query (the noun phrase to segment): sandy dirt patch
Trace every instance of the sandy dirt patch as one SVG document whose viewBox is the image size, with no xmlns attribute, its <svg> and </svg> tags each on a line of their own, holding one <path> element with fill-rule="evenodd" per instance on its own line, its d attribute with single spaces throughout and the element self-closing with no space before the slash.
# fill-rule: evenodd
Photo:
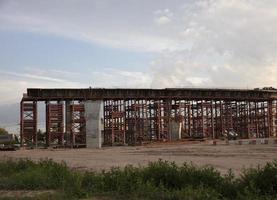
<svg viewBox="0 0 277 200">
<path fill-rule="evenodd" d="M 273 144 L 263 145 L 264 144 L 254 145 L 226 145 L 196 144 L 172 144 L 170 145 L 158 145 L 130 147 L 107 147 L 100 149 L 43 149 L 23 150 L 19 150 L 12 152 L 0 152 L 0 159 L 15 158 L 28 158 L 36 161 L 42 159 L 49 158 L 59 162 L 63 161 L 73 168 L 99 171 L 104 169 L 106 170 L 112 167 L 122 167 L 131 164 L 136 166 L 145 165 L 149 162 L 161 159 L 170 161 L 174 161 L 178 164 L 182 164 L 184 162 L 191 162 L 197 165 L 211 165 L 225 174 L 230 167 L 237 175 L 244 167 L 254 167 L 258 165 L 263 165 L 267 162 L 277 159 L 277 145 Z"/>
</svg>

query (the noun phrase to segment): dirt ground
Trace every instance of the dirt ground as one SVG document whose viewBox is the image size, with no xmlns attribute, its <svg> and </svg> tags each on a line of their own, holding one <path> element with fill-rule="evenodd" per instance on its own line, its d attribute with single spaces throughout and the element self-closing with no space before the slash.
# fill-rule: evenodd
<svg viewBox="0 0 277 200">
<path fill-rule="evenodd" d="M 232 144 L 233 145 L 192 144 L 185 144 L 179 143 L 177 144 L 164 144 L 130 147 L 105 147 L 101 149 L 43 149 L 21 150 L 5 152 L 5 151 L 0 152 L 0 159 L 15 158 L 28 158 L 34 160 L 39 160 L 45 158 L 50 158 L 57 162 L 64 161 L 72 168 L 100 171 L 98 170 L 109 169 L 114 166 L 122 167 L 128 164 L 137 165 L 145 165 L 150 161 L 154 161 L 160 159 L 171 161 L 175 161 L 178 165 L 184 162 L 191 162 L 197 165 L 212 165 L 223 173 L 227 172 L 227 170 L 231 168 L 238 175 L 243 168 L 252 166 L 263 165 L 267 162 L 277 159 L 277 144 L 238 145 Z"/>
</svg>

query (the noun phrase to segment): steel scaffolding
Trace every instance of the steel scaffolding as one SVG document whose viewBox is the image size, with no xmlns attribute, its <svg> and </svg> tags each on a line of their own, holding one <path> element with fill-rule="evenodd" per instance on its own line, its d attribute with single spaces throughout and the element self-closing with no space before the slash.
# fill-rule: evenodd
<svg viewBox="0 0 277 200">
<path fill-rule="evenodd" d="M 37 145 L 37 102 L 35 101 L 21 101 L 20 118 L 20 130 L 21 146 L 24 144 L 31 146 Z"/>
<path fill-rule="evenodd" d="M 141 99 L 143 100 L 128 100 L 123 102 L 122 100 L 108 100 L 104 102 L 104 119 L 105 123 L 104 128 L 104 142 L 109 145 L 120 144 L 140 144 L 144 142 L 155 141 L 169 141 L 173 139 L 217 139 L 222 138 L 231 132 L 238 134 L 238 138 L 264 138 L 276 135 L 276 117 L 277 113 L 276 108 L 276 101 L 238 101 L 208 100 L 172 100 L 170 101 Z M 175 137 L 174 134 L 174 127 L 177 127 L 175 130 Z M 178 133 L 176 137 L 176 129 Z M 120 133 L 121 137 L 118 136 Z"/>
<path fill-rule="evenodd" d="M 100 117 L 103 126 L 102 131 L 105 145 L 136 145 L 156 141 L 169 141 L 189 139 L 220 139 L 231 133 L 235 133 L 238 138 L 265 138 L 277 136 L 277 90 L 243 90 L 221 89 L 102 89 L 87 89 L 28 89 L 21 102 L 20 128 L 21 140 L 21 145 L 37 146 L 37 102 L 42 101 L 46 102 L 46 146 L 68 146 L 73 147 L 86 146 L 86 112 L 84 104 L 87 100 L 101 100 L 103 104 L 103 116 Z"/>
<path fill-rule="evenodd" d="M 48 146 L 57 145 L 61 145 L 61 147 L 64 143 L 64 129 L 63 110 L 63 103 L 59 102 L 58 103 L 54 103 L 46 102 L 46 137 L 47 135 L 46 144 Z"/>
</svg>

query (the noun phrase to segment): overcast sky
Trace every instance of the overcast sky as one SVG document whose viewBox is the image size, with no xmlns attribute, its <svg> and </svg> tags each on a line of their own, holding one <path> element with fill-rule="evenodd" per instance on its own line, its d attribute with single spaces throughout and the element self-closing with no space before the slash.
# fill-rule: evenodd
<svg viewBox="0 0 277 200">
<path fill-rule="evenodd" d="M 153 88 L 174 87 L 224 87 L 247 88 L 270 86 L 277 87 L 277 0 L 271 0 L 102 0 L 0 0 L 0 105 L 11 104 L 19 101 L 27 87 L 127 87 Z"/>
</svg>

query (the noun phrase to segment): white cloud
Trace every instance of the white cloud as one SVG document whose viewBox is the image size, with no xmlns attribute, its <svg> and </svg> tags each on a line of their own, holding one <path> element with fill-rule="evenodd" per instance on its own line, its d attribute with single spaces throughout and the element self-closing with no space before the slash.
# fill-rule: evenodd
<svg viewBox="0 0 277 200">
<path fill-rule="evenodd" d="M 144 16 L 148 16 L 152 18 L 153 11 L 146 12 L 145 9 L 139 10 L 141 8 L 125 4 L 133 9 L 121 7 L 117 2 L 110 2 L 103 0 L 103 5 L 98 5 L 97 1 L 82 1 L 82 4 L 75 1 L 51 1 L 43 2 L 28 0 L 29 3 L 17 1 L 4 1 L 3 7 L 0 7 L 0 30 L 12 30 L 23 31 L 47 34 L 57 35 L 99 44 L 117 48 L 126 48 L 135 51 L 159 52 L 166 49 L 174 48 L 177 44 L 175 40 L 163 35 L 156 34 L 152 32 L 156 29 L 150 27 L 154 25 L 154 22 L 147 25 L 138 26 L 133 20 L 139 23 L 143 24 L 148 21 Z M 161 17 L 161 19 L 164 23 L 167 20 Z"/>
<path fill-rule="evenodd" d="M 70 77 L 67 78 L 69 79 L 59 79 L 55 77 L 49 76 L 48 76 L 46 70 L 44 73 L 45 75 L 43 76 L 36 72 L 34 70 L 32 74 L 31 74 L 23 72 L 22 73 L 18 73 L 6 71 L 1 70 L 0 73 L 1 77 L 0 82 L 0 90 L 1 92 L 0 105 L 5 104 L 12 104 L 18 102 L 19 102 L 27 88 L 59 88 L 63 87 L 68 88 L 72 88 L 85 87 L 84 85 L 78 82 L 69 81 Z"/>
<path fill-rule="evenodd" d="M 5 75 L 16 77 L 19 77 L 27 79 L 34 79 L 42 81 L 54 82 L 59 83 L 63 83 L 67 82 L 66 80 L 55 78 L 47 76 L 35 75 L 36 74 L 21 73 L 9 72 L 0 70 L 0 74 Z"/>
<path fill-rule="evenodd" d="M 158 10 L 153 13 L 156 15 L 154 20 L 156 24 L 160 25 L 164 25 L 170 23 L 173 16 L 173 14 L 169 9 L 166 9 L 162 10 Z"/>
<path fill-rule="evenodd" d="M 272 0 L 263 1 L 247 0 L 238 1 L 216 0 L 212 1 L 201 1 L 183 7 L 183 14 L 179 14 L 183 29 L 178 32 L 180 37 L 176 36 L 180 43 L 184 43 L 189 44 L 187 49 L 178 49 L 174 51 L 164 51 L 156 61 L 152 68 L 155 74 L 153 82 L 154 86 L 166 87 L 187 86 L 218 87 L 248 87 L 277 86 L 276 80 L 277 74 L 277 38 L 275 37 L 277 33 L 277 2 Z"/>
<path fill-rule="evenodd" d="M 155 22 L 159 25 L 161 25 L 169 23 L 171 21 L 169 17 L 165 16 L 161 16 L 157 18 L 156 17 Z"/>
<path fill-rule="evenodd" d="M 18 73 L 0 70 L 1 79 L 0 80 L 0 90 L 1 92 L 0 105 L 6 104 L 10 104 L 14 103 L 19 102 L 22 97 L 23 92 L 26 92 L 26 88 L 85 88 L 89 87 L 100 88 L 148 88 L 151 86 L 152 76 L 149 74 L 143 72 L 135 71 L 122 70 L 107 68 L 100 71 L 92 71 L 87 73 L 80 78 L 81 74 L 69 71 L 49 70 L 38 69 L 32 68 L 28 68 L 20 73 Z M 80 80 L 80 82 L 74 81 L 70 80 Z M 57 71 L 57 74 L 52 73 Z M 28 73 L 32 71 L 32 74 Z"/>
<path fill-rule="evenodd" d="M 100 87 L 111 87 L 115 86 L 126 87 L 183 87 L 187 86 L 208 87 L 249 87 L 276 86 L 277 68 L 277 0 L 207 0 L 185 1 L 181 5 L 179 1 L 145 1 L 134 1 L 121 3 L 103 0 L 104 1 L 84 1 L 80 3 L 76 1 L 40 1 L 30 1 L 22 3 L 18 1 L 6 1 L 0 8 L 0 29 L 37 32 L 47 34 L 53 34 L 108 46 L 146 52 L 155 53 L 156 57 L 151 63 L 151 67 L 148 72 L 140 72 L 138 68 L 130 72 L 109 69 L 93 73 L 92 85 L 96 85 Z M 57 77 L 49 76 L 56 79 Z"/>
<path fill-rule="evenodd" d="M 119 88 L 149 88 L 152 80 L 153 79 L 151 75 L 143 72 L 135 71 L 130 71 L 108 68 L 110 69 L 105 69 L 101 71 L 93 71 L 92 74 L 92 79 L 94 81 L 90 83 L 90 86 L 94 87 L 98 87 Z"/>
</svg>

